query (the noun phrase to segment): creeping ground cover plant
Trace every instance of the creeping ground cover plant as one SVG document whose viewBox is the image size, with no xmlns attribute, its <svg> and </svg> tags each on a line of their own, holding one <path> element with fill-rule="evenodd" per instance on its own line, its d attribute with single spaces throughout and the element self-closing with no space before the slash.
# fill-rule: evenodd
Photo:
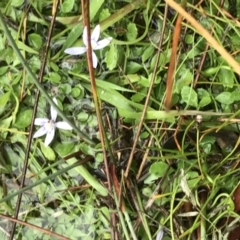
<svg viewBox="0 0 240 240">
<path fill-rule="evenodd" d="M 91 39 L 92 53 L 93 67 L 96 68 L 98 63 L 98 59 L 95 53 L 94 54 L 94 50 L 98 50 L 103 48 L 107 46 L 111 42 L 112 38 L 110 37 L 104 39 L 99 41 L 98 40 L 100 36 L 100 25 L 98 24 L 94 29 L 91 35 Z M 86 47 L 77 47 L 67 48 L 64 52 L 71 55 L 79 55 L 84 54 L 87 50 L 88 44 L 87 33 L 87 29 L 85 25 L 83 33 L 83 42 L 85 46 Z"/>
<path fill-rule="evenodd" d="M 239 29 L 240 1 L 218 1 L 214 0 L 193 2 L 194 1 L 108 0 L 55 0 L 29 1 L 17 0 L 2 0 L 0 4 L 0 169 L 1 173 L 0 196 L 0 240 L 56 239 L 89 240 L 129 239 L 138 240 L 203 239 L 222 239 L 231 240 L 240 239 L 240 160 L 240 132 L 240 33 Z M 90 65 L 87 52 L 93 57 Z"/>
</svg>

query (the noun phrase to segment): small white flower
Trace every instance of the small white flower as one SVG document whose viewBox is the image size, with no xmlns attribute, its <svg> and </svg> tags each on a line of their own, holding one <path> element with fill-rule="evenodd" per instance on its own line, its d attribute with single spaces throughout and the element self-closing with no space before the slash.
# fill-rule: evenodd
<svg viewBox="0 0 240 240">
<path fill-rule="evenodd" d="M 91 39 L 92 53 L 93 67 L 96 68 L 98 63 L 98 59 L 95 53 L 94 54 L 94 50 L 98 50 L 103 48 L 107 46 L 111 42 L 112 38 L 113 37 L 109 37 L 102 40 L 98 41 L 100 34 L 100 25 L 98 24 L 94 29 L 91 35 Z M 71 55 L 79 55 L 84 54 L 87 50 L 88 43 L 87 38 L 87 27 L 84 27 L 83 34 L 83 42 L 85 46 L 86 47 L 74 47 L 66 49 L 64 52 Z"/>
<path fill-rule="evenodd" d="M 34 124 L 37 125 L 41 126 L 41 127 L 33 136 L 33 138 L 37 138 L 42 136 L 46 134 L 45 143 L 44 141 L 45 146 L 48 146 L 52 141 L 54 137 L 55 133 L 55 127 L 66 130 L 71 130 L 72 128 L 68 123 L 64 122 L 55 122 L 57 118 L 57 111 L 51 105 L 51 119 L 41 118 L 36 118 Z M 53 98 L 54 103 L 57 104 L 57 102 L 56 98 Z"/>
</svg>

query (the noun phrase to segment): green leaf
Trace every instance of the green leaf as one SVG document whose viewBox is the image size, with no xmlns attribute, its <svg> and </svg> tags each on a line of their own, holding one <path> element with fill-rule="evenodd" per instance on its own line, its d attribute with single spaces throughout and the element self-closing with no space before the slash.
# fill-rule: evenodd
<svg viewBox="0 0 240 240">
<path fill-rule="evenodd" d="M 138 84 L 144 87 L 148 88 L 150 84 L 151 79 L 148 78 L 148 79 L 143 76 L 142 76 L 140 80 L 139 79 Z"/>
<path fill-rule="evenodd" d="M 27 109 L 22 111 L 17 115 L 16 120 L 14 126 L 18 128 L 25 128 L 29 126 L 31 122 L 32 114 L 33 110 L 31 109 Z"/>
<path fill-rule="evenodd" d="M 54 83 L 60 83 L 61 81 L 61 77 L 58 73 L 54 72 L 50 72 L 49 75 L 49 77 L 44 77 L 47 79 L 51 82 Z"/>
<path fill-rule="evenodd" d="M 208 77 L 213 77 L 217 72 L 218 74 L 218 72 L 220 68 L 219 66 L 217 67 L 213 67 L 206 69 L 203 71 L 202 72 L 203 76 Z"/>
<path fill-rule="evenodd" d="M 106 56 L 105 61 L 109 70 L 113 70 L 117 65 L 118 59 L 118 52 L 116 46 L 113 44 L 111 44 L 110 49 L 106 54 Z"/>
<path fill-rule="evenodd" d="M 88 171 L 85 167 L 81 165 L 75 168 L 82 177 L 97 191 L 103 196 L 107 196 L 108 195 L 108 191 L 100 182 L 95 179 L 93 175 L 89 172 Z M 76 162 L 77 160 L 74 158 L 72 158 L 67 161 L 68 164 L 72 164 Z"/>
<path fill-rule="evenodd" d="M 43 142 L 40 142 L 40 144 L 41 150 L 44 155 L 47 159 L 51 161 L 55 160 L 56 156 L 54 152 L 49 146 L 45 146 Z"/>
<path fill-rule="evenodd" d="M 41 36 L 35 33 L 33 33 L 28 36 L 28 37 L 30 45 L 34 47 L 35 49 L 39 50 L 42 46 L 43 42 L 42 44 L 42 40 Z"/>
<path fill-rule="evenodd" d="M 67 143 L 61 144 L 63 143 L 58 143 L 54 146 L 54 150 L 61 156 L 65 156 L 71 152 L 75 145 L 74 143 L 69 143 L 65 144 Z"/>
<path fill-rule="evenodd" d="M 167 163 L 163 162 L 156 162 L 152 164 L 149 170 L 149 173 L 152 174 L 156 175 L 158 177 L 163 177 L 169 167 L 169 165 Z"/>
<path fill-rule="evenodd" d="M 127 69 L 125 70 L 127 70 L 127 74 L 134 74 L 139 71 L 139 70 L 143 68 L 144 67 L 140 64 L 132 61 L 129 61 L 127 65 Z"/>
<path fill-rule="evenodd" d="M 189 69 L 182 68 L 177 75 L 177 79 L 176 84 L 174 88 L 174 93 L 180 93 L 183 87 L 186 86 L 190 85 L 191 84 L 193 80 L 193 76 L 192 71 L 191 73 Z"/>
<path fill-rule="evenodd" d="M 149 132 L 145 131 L 146 132 L 142 132 L 140 135 L 140 138 L 143 139 L 145 139 L 149 137 Z"/>
<path fill-rule="evenodd" d="M 61 5 L 61 9 L 63 13 L 68 13 L 72 10 L 74 6 L 74 2 L 76 1 L 72 0 L 65 0 Z"/>
<path fill-rule="evenodd" d="M 6 105 L 9 100 L 10 94 L 10 92 L 8 92 L 6 93 L 1 96 L 0 97 L 0 107 L 2 107 Z"/>
<path fill-rule="evenodd" d="M 90 115 L 85 112 L 81 112 L 77 115 L 77 119 L 82 123 L 87 121 L 89 117 L 89 116 Z"/>
<path fill-rule="evenodd" d="M 197 92 L 199 99 L 201 99 L 205 97 L 209 97 L 210 95 L 208 91 L 202 88 L 198 88 L 197 91 Z"/>
<path fill-rule="evenodd" d="M 27 142 L 27 136 L 21 133 L 18 133 L 17 128 L 16 131 L 11 137 L 11 143 L 22 143 L 23 146 L 25 146 Z"/>
<path fill-rule="evenodd" d="M 0 70 L 0 75 L 4 75 L 8 70 L 9 67 L 7 66 L 3 67 L 1 67 Z"/>
<path fill-rule="evenodd" d="M 167 163 L 163 162 L 156 162 L 152 164 L 149 170 L 150 175 L 144 180 L 145 185 L 146 184 L 150 184 L 157 179 L 162 177 L 164 176 L 166 172 L 169 167 Z M 170 169 L 169 173 L 171 173 L 171 171 L 174 171 Z"/>
<path fill-rule="evenodd" d="M 235 77 L 233 71 L 227 69 L 221 68 L 219 71 L 218 75 L 217 75 L 219 79 L 219 81 L 224 85 L 222 86 L 227 87 L 232 88 L 233 86 Z"/>
<path fill-rule="evenodd" d="M 231 93 L 231 94 L 235 102 L 236 101 L 240 101 L 240 91 L 236 90 Z"/>
<path fill-rule="evenodd" d="M 0 121 L 0 128 L 1 138 L 5 139 L 7 136 L 8 132 L 6 130 L 10 127 L 12 120 L 12 116 L 9 117 Z"/>
<path fill-rule="evenodd" d="M 199 107 L 204 107 L 210 104 L 211 102 L 211 98 L 209 97 L 204 97 L 200 100 L 199 105 Z"/>
<path fill-rule="evenodd" d="M 102 9 L 102 11 L 100 13 L 99 18 L 99 22 L 101 22 L 109 17 L 111 14 L 109 10 L 110 9 Z"/>
<path fill-rule="evenodd" d="M 81 35 L 83 30 L 83 26 L 80 24 L 78 24 L 72 28 L 71 29 L 70 33 L 68 35 L 66 40 L 63 45 L 62 49 L 64 50 L 69 47 L 72 47 L 74 43 Z M 80 40 L 78 44 L 80 44 L 81 46 L 81 44 Z M 58 55 L 54 56 L 55 57 Z"/>
<path fill-rule="evenodd" d="M 228 92 L 223 92 L 219 94 L 215 99 L 219 102 L 223 104 L 227 104 L 225 105 L 231 104 L 235 101 L 234 96 L 233 97 L 232 93 Z"/>
<path fill-rule="evenodd" d="M 12 0 L 11 2 L 11 6 L 14 7 L 18 7 L 22 6 L 22 5 L 24 2 L 24 0 Z"/>
<path fill-rule="evenodd" d="M 131 100 L 135 102 L 141 102 L 146 96 L 146 94 L 141 93 L 143 92 L 139 92 L 131 96 Z M 145 88 L 146 90 L 148 89 L 146 88 Z"/>
<path fill-rule="evenodd" d="M 192 35 L 188 34 L 185 36 L 185 42 L 188 44 L 192 44 L 194 41 L 194 36 L 191 34 Z"/>
<path fill-rule="evenodd" d="M 204 107 L 211 103 L 211 98 L 209 92 L 202 88 L 198 88 L 200 89 L 197 89 L 198 98 L 201 99 L 199 103 L 199 107 Z"/>
<path fill-rule="evenodd" d="M 21 41 L 17 41 L 17 45 L 19 49 L 27 52 L 30 53 L 39 55 L 39 52 L 31 48 L 22 42 Z"/>
<path fill-rule="evenodd" d="M 126 35 L 128 40 L 131 41 L 132 41 L 136 39 L 138 34 L 138 30 L 135 23 L 129 23 L 127 26 L 127 33 Z"/>
<path fill-rule="evenodd" d="M 72 90 L 71 85 L 67 83 L 63 84 L 60 84 L 59 90 L 60 90 L 65 94 L 70 94 Z"/>
<path fill-rule="evenodd" d="M 142 58 L 142 62 L 144 62 L 149 59 L 149 58 L 153 56 L 154 50 L 155 50 L 153 46 L 149 46 L 148 49 L 147 47 L 143 53 Z"/>
<path fill-rule="evenodd" d="M 198 106 L 198 101 L 197 92 L 196 94 L 195 90 L 188 86 L 184 86 L 181 91 L 181 95 L 182 99 L 185 103 L 189 105 L 197 108 Z"/>
<path fill-rule="evenodd" d="M 201 178 L 200 179 L 199 174 L 198 172 L 190 171 L 192 172 L 188 172 L 186 175 L 188 185 L 191 190 L 192 188 L 196 187 L 197 183 L 199 182 Z"/>
<path fill-rule="evenodd" d="M 7 103 L 9 100 L 10 96 L 10 92 L 8 92 L 6 93 L 1 96 L 0 97 L 0 114 L 2 114 L 3 113 Z"/>
<path fill-rule="evenodd" d="M 119 93 L 119 92 L 112 89 L 104 89 L 99 87 L 98 90 L 98 95 L 100 98 L 101 99 L 107 102 L 108 102 L 114 106 L 118 107 L 116 108 L 122 108 L 130 111 L 134 111 L 133 110 L 129 104 L 129 103 L 128 99 L 127 99 Z M 82 85 L 90 91 L 91 91 L 91 86 L 88 84 L 84 84 Z"/>
<path fill-rule="evenodd" d="M 81 89 L 77 87 L 74 87 L 71 91 L 71 93 L 72 97 L 76 98 L 80 96 L 81 92 Z"/>
</svg>

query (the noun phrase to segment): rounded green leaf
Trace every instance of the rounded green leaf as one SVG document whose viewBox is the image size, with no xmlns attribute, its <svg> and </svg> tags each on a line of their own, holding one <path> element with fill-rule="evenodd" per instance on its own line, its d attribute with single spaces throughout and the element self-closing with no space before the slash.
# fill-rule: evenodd
<svg viewBox="0 0 240 240">
<path fill-rule="evenodd" d="M 153 174 L 159 178 L 159 177 L 163 177 L 169 167 L 169 165 L 167 163 L 163 162 L 156 162 L 152 164 L 149 170 L 150 174 Z"/>
<path fill-rule="evenodd" d="M 211 98 L 209 97 L 204 97 L 200 100 L 199 105 L 199 107 L 204 107 L 210 104 L 211 102 Z"/>
<path fill-rule="evenodd" d="M 72 97 L 77 98 L 75 97 L 79 97 L 81 93 L 81 89 L 80 89 L 76 87 L 74 87 L 71 92 Z"/>
<path fill-rule="evenodd" d="M 64 13 L 68 13 L 73 9 L 74 5 L 74 0 L 66 0 L 62 3 L 61 8 L 62 12 Z"/>
<path fill-rule="evenodd" d="M 56 156 L 54 152 L 49 146 L 45 146 L 43 142 L 40 142 L 40 144 L 41 150 L 44 155 L 47 159 L 51 161 L 55 160 Z"/>
<path fill-rule="evenodd" d="M 32 116 L 32 114 L 33 110 L 31 109 L 25 109 L 27 110 L 23 110 L 17 115 L 16 120 L 14 126 L 18 128 L 25 128 L 29 126 L 31 122 Z"/>
<path fill-rule="evenodd" d="M 127 26 L 127 33 L 126 35 L 128 40 L 131 41 L 132 41 L 136 39 L 138 34 L 138 30 L 135 23 L 129 23 Z"/>
<path fill-rule="evenodd" d="M 42 40 L 41 36 L 35 33 L 31 33 L 33 34 L 30 34 L 28 38 L 30 45 L 34 48 L 38 50 L 41 48 L 43 43 L 42 44 Z"/>
<path fill-rule="evenodd" d="M 233 71 L 228 69 L 221 68 L 219 71 L 218 75 L 219 81 L 224 85 L 222 86 L 232 88 L 234 83 L 235 76 Z"/>
<path fill-rule="evenodd" d="M 198 101 L 197 92 L 196 94 L 195 90 L 188 86 L 184 86 L 181 91 L 181 95 L 182 99 L 185 103 L 189 105 L 197 108 L 198 106 Z"/>
<path fill-rule="evenodd" d="M 99 22 L 101 22 L 110 16 L 111 14 L 109 10 L 110 9 L 102 9 L 102 11 L 100 13 L 99 18 Z"/>
<path fill-rule="evenodd" d="M 49 75 L 49 77 L 46 77 L 50 82 L 55 83 L 60 83 L 61 79 L 61 77 L 58 73 L 54 72 L 50 72 Z"/>
<path fill-rule="evenodd" d="M 66 143 L 63 143 L 65 144 L 59 143 L 58 142 L 55 146 L 54 144 L 54 150 L 61 156 L 65 156 L 71 152 L 75 145 L 74 143 L 69 143 L 70 142 Z"/>
<path fill-rule="evenodd" d="M 231 93 L 232 92 L 223 92 L 219 94 L 216 98 L 217 101 L 223 104 L 228 104 L 226 105 L 231 104 L 235 101 L 235 100 Z"/>
</svg>

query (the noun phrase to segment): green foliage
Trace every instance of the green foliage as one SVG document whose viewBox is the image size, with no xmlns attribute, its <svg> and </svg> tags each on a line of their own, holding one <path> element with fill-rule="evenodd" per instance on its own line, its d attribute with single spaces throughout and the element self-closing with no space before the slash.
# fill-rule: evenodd
<svg viewBox="0 0 240 240">
<path fill-rule="evenodd" d="M 114 70 L 112 69 L 116 68 L 118 60 L 118 50 L 116 46 L 112 44 L 111 43 L 110 50 L 107 52 L 105 60 L 108 68 L 110 69 L 108 70 Z"/>
<path fill-rule="evenodd" d="M 20 7 L 24 2 L 24 0 L 11 0 L 11 6 L 14 7 Z"/>
<path fill-rule="evenodd" d="M 99 16 L 99 22 L 101 22 L 111 16 L 111 14 L 109 10 L 110 9 L 102 9 Z"/>
<path fill-rule="evenodd" d="M 71 11 L 73 8 L 75 1 L 73 0 L 65 0 L 61 5 L 61 10 L 63 13 L 67 13 Z"/>
<path fill-rule="evenodd" d="M 0 96 L 0 114 L 3 112 L 6 107 L 6 105 L 9 100 L 10 96 L 10 92 L 8 92 Z"/>
<path fill-rule="evenodd" d="M 29 126 L 30 125 L 33 111 L 32 109 L 25 109 L 27 110 L 22 110 L 17 116 L 16 120 L 14 124 L 14 126 L 20 129 L 23 129 Z"/>
<path fill-rule="evenodd" d="M 32 47 L 37 50 L 39 50 L 42 46 L 42 37 L 40 35 L 33 33 L 29 35 L 29 42 Z"/>
<path fill-rule="evenodd" d="M 51 161 L 55 160 L 56 156 L 55 153 L 49 146 L 45 146 L 44 143 L 40 142 L 40 144 L 41 150 L 43 154 L 46 158 L 47 159 Z"/>
<path fill-rule="evenodd" d="M 131 41 L 135 40 L 136 39 L 138 34 L 138 30 L 136 26 L 137 25 L 133 23 L 129 23 L 127 26 L 127 33 L 126 35 L 128 40 Z"/>
<path fill-rule="evenodd" d="M 191 238 L 190 234 L 201 227 L 202 239 L 213 238 L 216 231 L 220 239 L 226 229 L 218 231 L 222 218 L 235 217 L 233 195 L 234 190 L 239 183 L 237 170 L 239 114 L 240 100 L 239 79 L 222 56 L 218 55 L 210 45 L 206 52 L 206 39 L 190 25 L 182 24 L 173 78 L 172 109 L 165 111 L 166 90 L 170 59 L 172 52 L 172 44 L 175 16 L 171 10 L 165 17 L 161 1 L 90 1 L 90 25 L 92 30 L 97 24 L 101 25 L 101 39 L 112 36 L 113 40 L 107 48 L 96 52 L 100 64 L 94 70 L 97 89 L 92 88 L 86 55 L 69 56 L 64 53 L 65 48 L 84 46 L 82 39 L 83 25 L 83 17 L 80 2 L 75 0 L 64 0 L 60 2 L 49 47 L 49 52 L 45 52 L 52 13 L 53 2 L 48 0 L 38 1 L 31 1 L 25 6 L 23 0 L 1 1 L 0 7 L 12 36 L 33 75 L 29 73 L 17 56 L 17 52 L 12 46 L 2 25 L 0 29 L 0 140 L 1 144 L 0 159 L 0 170 L 3 176 L 0 192 L 0 213 L 14 215 L 18 195 L 21 191 L 14 181 L 23 179 L 22 173 L 29 137 L 37 131 L 38 127 L 31 132 L 30 126 L 38 88 L 33 79 L 38 76 L 45 56 L 46 64 L 41 85 L 43 89 L 38 100 L 37 117 L 49 119 L 51 114 L 48 96 L 57 98 L 59 109 L 63 115 L 58 115 L 57 121 L 62 121 L 65 116 L 81 131 L 93 141 L 91 145 L 75 131 L 57 130 L 53 142 L 48 146 L 44 145 L 45 135 L 39 139 L 32 139 L 29 155 L 25 186 L 30 187 L 24 190 L 21 206 L 21 218 L 27 222 L 73 239 L 111 239 L 112 215 L 117 214 L 115 229 L 121 239 L 155 239 L 160 228 L 164 226 L 164 239 Z M 219 4 L 213 1 L 206 1 L 203 5 L 195 7 L 192 15 L 239 61 L 239 41 L 240 33 L 236 22 L 221 15 L 223 9 L 228 11 L 233 3 L 227 2 L 219 10 Z M 29 227 L 17 225 L 15 239 L 51 239 L 48 235 Z M 99 130 L 93 94 L 96 90 L 104 124 L 103 129 Z M 197 199 L 197 206 L 190 212 L 185 212 L 184 204 L 193 200 L 185 193 L 186 189 Z M 215 134 L 225 128 L 229 131 L 223 133 L 234 143 L 223 145 L 221 139 Z M 128 178 L 123 177 L 132 149 L 134 154 Z M 206 189 L 207 200 L 201 197 L 202 189 Z M 237 138 L 233 140 L 229 133 L 237 131 Z M 233 7 L 237 12 L 234 19 L 239 15 L 239 4 Z M 100 137 L 103 131 L 105 140 L 102 146 Z M 160 37 L 164 37 L 162 45 L 158 46 Z M 185 229 L 179 236 L 175 223 L 178 229 Z M 203 65 L 200 69 L 200 62 L 206 54 Z M 82 165 L 80 163 L 87 158 L 91 159 Z M 187 223 L 191 216 L 191 230 Z M 195 120 L 196 115 L 201 119 L 197 124 Z M 108 187 L 107 172 L 111 182 Z M 144 116 L 143 127 L 139 124 Z M 160 52 L 160 58 L 157 64 L 157 57 Z M 183 191 L 183 178 L 186 180 Z M 203 12 L 207 14 L 207 18 L 202 16 Z M 53 178 L 45 179 L 55 173 Z M 149 93 L 149 102 L 145 101 Z M 116 188 L 119 183 L 120 193 Z M 137 144 L 133 150 L 134 140 Z M 140 176 L 135 176 L 141 170 Z M 165 25 L 163 19 L 167 20 Z"/>
<path fill-rule="evenodd" d="M 220 93 L 217 97 L 216 95 L 216 100 L 221 103 L 224 104 L 231 104 L 236 100 L 232 97 L 232 93 L 230 92 L 224 92 Z"/>
<path fill-rule="evenodd" d="M 198 99 L 197 94 L 194 89 L 190 88 L 192 87 L 184 86 L 181 91 L 181 96 L 183 101 L 188 105 L 192 106 L 196 108 L 198 107 Z"/>
</svg>

